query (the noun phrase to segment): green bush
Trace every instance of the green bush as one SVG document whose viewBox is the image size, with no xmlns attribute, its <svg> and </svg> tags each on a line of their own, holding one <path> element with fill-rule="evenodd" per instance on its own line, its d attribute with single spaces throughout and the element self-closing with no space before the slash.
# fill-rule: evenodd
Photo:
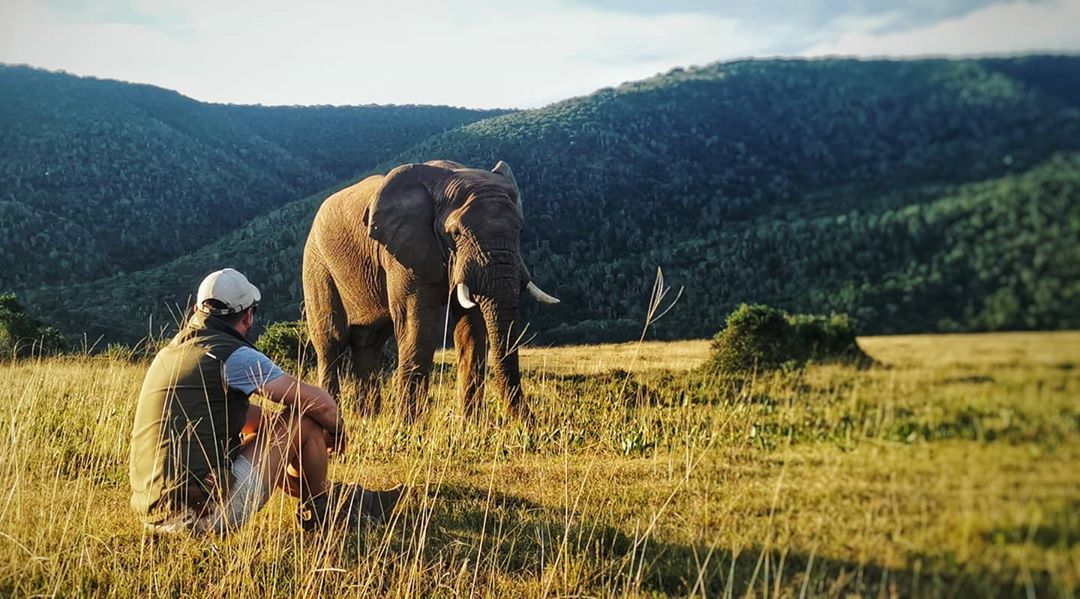
<svg viewBox="0 0 1080 599">
<path fill-rule="evenodd" d="M 103 359 L 114 361 L 136 363 L 142 362 L 149 363 L 162 348 L 169 343 L 169 339 L 148 340 L 144 339 L 133 345 L 129 345 L 117 342 L 109 343 L 105 349 L 96 355 Z"/>
<path fill-rule="evenodd" d="M 789 322 L 793 328 L 794 332 L 810 358 L 822 358 L 852 356 L 866 356 L 857 345 L 855 324 L 847 314 L 834 314 L 828 317 L 819 315 L 795 314 L 788 317 Z"/>
<path fill-rule="evenodd" d="M 113 343 L 109 343 L 105 350 L 99 355 L 103 358 L 108 360 L 126 362 L 133 362 L 137 360 L 137 351 L 133 348 L 118 341 Z"/>
<path fill-rule="evenodd" d="M 0 294 L 0 359 L 18 358 L 36 355 L 50 355 L 60 353 L 68 349 L 68 343 L 58 330 L 44 325 L 30 316 L 18 302 L 14 293 Z"/>
<path fill-rule="evenodd" d="M 286 370 L 294 373 L 315 366 L 315 356 L 310 344 L 306 321 L 284 321 L 270 324 L 259 337 L 255 347 L 265 354 L 281 367 Z"/>
<path fill-rule="evenodd" d="M 726 318 L 726 327 L 714 337 L 711 346 L 711 355 L 704 368 L 711 371 L 732 372 L 797 367 L 812 361 L 845 361 L 865 363 L 871 360 L 857 345 L 855 326 L 845 313 L 828 316 L 799 314 L 791 315 L 782 310 L 761 304 L 743 304 Z"/>
</svg>

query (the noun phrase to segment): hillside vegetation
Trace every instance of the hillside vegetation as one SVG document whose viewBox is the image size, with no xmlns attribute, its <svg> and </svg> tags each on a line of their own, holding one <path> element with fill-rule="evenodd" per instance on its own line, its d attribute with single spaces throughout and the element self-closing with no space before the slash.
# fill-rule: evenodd
<svg viewBox="0 0 1080 599">
<path fill-rule="evenodd" d="M 375 168 L 380 173 L 401 162 L 444 157 L 487 168 L 500 158 L 512 163 L 525 197 L 525 255 L 537 281 L 564 301 L 555 308 L 525 307 L 539 343 L 637 338 L 657 265 L 664 269 L 668 283 L 686 290 L 678 306 L 653 329 L 662 338 L 710 336 L 722 327 L 724 315 L 742 302 L 765 303 L 796 313 L 849 312 L 867 332 L 1065 328 L 1077 326 L 1080 195 L 1080 57 L 1030 57 L 1017 59 L 881 61 L 833 60 L 771 60 L 722 63 L 670 73 L 538 109 L 489 118 L 435 136 Z M 175 261 L 151 269 L 83 285 L 24 290 L 38 314 L 66 331 L 133 340 L 146 334 L 151 314 L 156 325 L 171 321 L 165 306 L 184 305 L 203 274 L 226 264 L 245 271 L 266 290 L 268 320 L 299 318 L 301 247 L 323 192 L 274 211 Z"/>
<path fill-rule="evenodd" d="M 526 350 L 522 364 L 536 419 L 533 423 L 462 422 L 455 412 L 453 365 L 441 366 L 428 419 L 403 427 L 390 415 L 363 419 L 348 413 L 350 446 L 331 466 L 331 477 L 380 489 L 403 481 L 415 492 L 393 523 L 354 534 L 305 535 L 295 521 L 295 502 L 277 494 L 248 528 L 222 541 L 146 536 L 128 505 L 127 442 L 144 365 L 96 357 L 0 363 L 0 475 L 13 483 L 0 506 L 0 594 L 6 596 L 115 594 L 122 596 L 641 596 L 887 596 L 1070 597 L 1080 591 L 1080 471 L 1074 466 L 1080 458 L 1080 333 L 1067 332 L 864 338 L 858 342 L 876 361 L 869 369 L 833 364 L 767 373 L 755 378 L 689 377 L 709 352 L 707 341 Z"/>
<path fill-rule="evenodd" d="M 60 353 L 68 349 L 66 340 L 58 330 L 46 326 L 32 318 L 18 302 L 14 294 L 0 294 L 0 361 L 36 356 L 46 356 Z"/>
<path fill-rule="evenodd" d="M 157 265 L 215 240 L 257 216 L 359 173 L 435 133 L 504 111 L 478 111 L 446 107 L 289 107 L 229 106 L 202 103 L 158 87 L 86 78 L 28 68 L 0 65 L 0 256 L 0 290 L 46 283 L 85 281 Z"/>
<path fill-rule="evenodd" d="M 679 71 L 535 111 L 484 120 L 425 142 L 408 157 L 446 155 L 482 165 L 498 157 L 512 162 L 526 191 L 527 257 L 536 277 L 564 301 L 561 307 L 530 312 L 536 330 L 553 332 L 552 340 L 631 338 L 641 317 L 656 266 L 663 266 L 670 284 L 687 286 L 683 305 L 656 329 L 661 337 L 707 336 L 720 328 L 723 316 L 741 302 L 761 302 L 798 312 L 848 311 L 875 332 L 1070 326 L 1077 321 L 1068 299 L 1076 296 L 1068 260 L 1074 260 L 1080 223 L 1075 150 L 1080 148 L 1079 59 L 1030 58 L 1007 61 L 747 61 Z M 1013 293 L 1017 306 L 1000 306 Z M 1037 295 L 1044 304 L 1036 309 L 1030 298 Z"/>
</svg>

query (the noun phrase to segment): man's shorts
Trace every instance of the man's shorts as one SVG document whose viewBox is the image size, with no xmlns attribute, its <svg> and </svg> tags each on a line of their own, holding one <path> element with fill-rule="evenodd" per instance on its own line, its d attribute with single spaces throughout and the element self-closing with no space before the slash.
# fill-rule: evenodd
<svg viewBox="0 0 1080 599">
<path fill-rule="evenodd" d="M 159 523 L 145 525 L 149 531 L 157 533 L 176 533 L 187 532 L 200 535 L 210 533 L 223 536 L 240 528 L 251 519 L 268 500 L 269 492 L 260 475 L 247 457 L 240 455 L 233 460 L 231 468 L 232 482 L 229 496 L 224 503 L 215 503 L 211 509 L 200 517 L 196 511 L 187 507 L 168 516 Z"/>
</svg>

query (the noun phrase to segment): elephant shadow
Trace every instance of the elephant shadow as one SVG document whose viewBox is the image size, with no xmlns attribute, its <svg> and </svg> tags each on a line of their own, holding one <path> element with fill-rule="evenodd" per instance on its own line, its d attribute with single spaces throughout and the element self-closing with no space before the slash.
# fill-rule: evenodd
<svg viewBox="0 0 1080 599">
<path fill-rule="evenodd" d="M 426 523 L 425 562 L 480 564 L 510 578 L 544 580 L 561 563 L 568 562 L 587 571 L 564 590 L 587 595 L 615 592 L 625 594 L 736 596 L 774 593 L 773 587 L 803 589 L 810 595 L 890 595 L 1011 596 L 1029 590 L 1017 581 L 1003 579 L 998 573 L 974 571 L 922 555 L 910 555 L 906 568 L 886 568 L 874 562 L 861 563 L 824 556 L 752 546 L 737 552 L 711 547 L 707 539 L 690 543 L 665 542 L 652 535 L 645 537 L 628 522 L 613 522 L 573 513 L 561 505 L 545 505 L 526 498 L 467 485 L 444 484 L 428 493 L 424 517 L 408 518 L 401 538 L 416 538 L 408 529 Z M 1056 593 L 1049 576 L 1033 574 L 1028 582 L 1039 596 Z M 951 565 L 950 574 L 936 573 L 937 565 Z"/>
</svg>

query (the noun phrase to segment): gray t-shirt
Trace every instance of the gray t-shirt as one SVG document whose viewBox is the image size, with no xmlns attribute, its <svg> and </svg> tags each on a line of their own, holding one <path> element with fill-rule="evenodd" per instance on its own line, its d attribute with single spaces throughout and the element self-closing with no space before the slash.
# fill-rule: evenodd
<svg viewBox="0 0 1080 599">
<path fill-rule="evenodd" d="M 277 365 L 264 354 L 253 348 L 244 346 L 235 350 L 224 363 L 224 378 L 227 386 L 247 394 L 251 394 L 271 381 L 285 374 Z"/>
</svg>

